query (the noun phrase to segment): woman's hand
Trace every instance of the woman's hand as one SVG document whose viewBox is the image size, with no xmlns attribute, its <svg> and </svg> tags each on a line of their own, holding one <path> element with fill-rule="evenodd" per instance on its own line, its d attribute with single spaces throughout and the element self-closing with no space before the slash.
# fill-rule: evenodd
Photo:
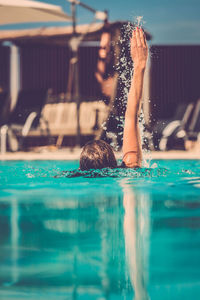
<svg viewBox="0 0 200 300">
<path fill-rule="evenodd" d="M 134 69 L 137 68 L 144 70 L 146 66 L 146 62 L 148 57 L 148 47 L 147 45 L 145 36 L 143 31 L 141 27 L 139 30 L 138 26 L 133 32 L 131 40 L 131 57 L 133 61 L 134 65 Z"/>
</svg>

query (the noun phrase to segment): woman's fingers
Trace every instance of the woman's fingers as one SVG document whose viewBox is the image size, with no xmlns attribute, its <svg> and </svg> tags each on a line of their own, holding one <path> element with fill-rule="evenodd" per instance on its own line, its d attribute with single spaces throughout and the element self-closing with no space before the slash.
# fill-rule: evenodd
<svg viewBox="0 0 200 300">
<path fill-rule="evenodd" d="M 144 33 L 142 29 L 143 28 L 140 28 L 139 33 L 140 38 L 142 47 L 144 47 L 145 49 L 146 45 L 146 39 L 144 35 Z"/>
<path fill-rule="evenodd" d="M 142 47 L 146 48 L 147 46 L 146 39 L 143 31 L 141 27 L 140 29 L 138 28 L 137 28 L 133 30 L 132 37 L 132 46 L 135 47 Z"/>
<path fill-rule="evenodd" d="M 135 31 L 136 31 L 136 39 L 137 47 L 141 47 L 142 46 L 140 34 L 140 29 L 139 31 L 138 26 Z"/>
<path fill-rule="evenodd" d="M 130 51 L 131 57 L 135 65 L 139 65 L 140 67 L 145 68 L 147 58 L 148 54 L 148 47 L 147 45 L 145 36 L 142 29 L 137 28 L 133 31 L 131 41 L 131 46 Z"/>
<path fill-rule="evenodd" d="M 136 47 L 137 45 L 136 38 L 136 34 L 135 30 L 133 30 L 132 37 L 132 47 Z"/>
</svg>

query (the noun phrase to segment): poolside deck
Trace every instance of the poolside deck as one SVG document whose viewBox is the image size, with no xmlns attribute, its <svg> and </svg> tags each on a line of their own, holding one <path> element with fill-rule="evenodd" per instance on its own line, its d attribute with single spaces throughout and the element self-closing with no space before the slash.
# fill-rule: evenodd
<svg viewBox="0 0 200 300">
<path fill-rule="evenodd" d="M 44 147 L 40 147 L 34 151 L 26 152 L 19 152 L 11 153 L 11 152 L 4 154 L 0 154 L 0 160 L 11 160 L 9 161 L 16 160 L 78 160 L 80 156 L 81 149 L 79 148 L 72 148 L 74 149 L 67 148 L 57 149 L 53 147 L 51 148 Z M 152 151 L 151 153 L 147 153 L 147 156 L 153 159 L 199 159 L 200 161 L 200 151 L 195 150 L 191 151 L 176 151 L 171 151 L 164 152 L 158 151 Z M 122 152 L 116 152 L 116 156 L 118 159 L 123 157 L 122 156 Z"/>
</svg>

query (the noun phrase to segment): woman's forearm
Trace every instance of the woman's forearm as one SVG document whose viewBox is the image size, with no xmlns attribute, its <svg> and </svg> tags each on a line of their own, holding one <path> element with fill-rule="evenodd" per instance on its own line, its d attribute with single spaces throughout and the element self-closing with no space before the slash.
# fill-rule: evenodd
<svg viewBox="0 0 200 300">
<path fill-rule="evenodd" d="M 143 68 L 137 67 L 134 69 L 134 73 L 131 82 L 131 86 L 129 91 L 127 105 L 126 112 L 126 116 L 127 118 L 136 119 L 137 122 L 138 113 L 140 112 L 142 93 L 143 87 L 144 73 L 145 69 Z"/>
</svg>

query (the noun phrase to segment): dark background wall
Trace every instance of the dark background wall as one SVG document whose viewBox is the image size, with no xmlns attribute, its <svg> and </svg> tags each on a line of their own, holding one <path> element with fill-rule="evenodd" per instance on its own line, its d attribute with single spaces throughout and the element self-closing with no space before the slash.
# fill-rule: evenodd
<svg viewBox="0 0 200 300">
<path fill-rule="evenodd" d="M 69 68 L 70 52 L 68 47 L 64 46 L 35 46 L 24 46 L 20 48 L 21 62 L 21 88 L 24 89 L 52 88 L 54 95 L 67 92 L 67 88 L 69 72 Z M 79 77 L 80 95 L 85 101 L 99 96 L 100 92 L 94 74 L 96 68 L 98 56 L 98 47 L 80 47 L 78 54 L 79 58 L 79 63 L 78 67 L 79 71 Z"/>
<path fill-rule="evenodd" d="M 21 68 L 21 89 L 31 89 L 48 88 L 52 88 L 55 94 L 67 91 L 66 90 L 68 76 L 69 58 L 69 51 L 67 47 L 49 46 L 32 46 L 24 46 L 20 48 Z"/>
<path fill-rule="evenodd" d="M 188 103 L 192 101 L 196 101 L 200 96 L 200 46 L 151 46 L 151 53 L 150 88 L 150 97 L 153 115 L 155 119 L 164 118 L 169 118 L 173 115 L 178 104 L 184 102 Z M 66 93 L 67 89 L 69 63 L 70 55 L 68 47 L 64 46 L 56 46 L 28 45 L 20 48 L 21 62 L 21 88 L 26 89 L 53 88 L 53 94 Z M 102 100 L 102 95 L 98 84 L 94 75 L 96 68 L 98 56 L 98 47 L 80 47 L 79 51 L 80 93 L 84 101 L 101 98 Z M 5 90 L 9 90 L 10 61 L 10 48 L 0 46 L 0 86 Z"/>
<path fill-rule="evenodd" d="M 10 107 L 10 99 L 9 95 L 10 83 L 10 47 L 0 46 L 0 126 L 4 124 L 7 120 L 7 117 L 9 113 Z"/>
<path fill-rule="evenodd" d="M 150 80 L 150 97 L 152 108 L 152 112 L 155 119 L 172 117 L 178 104 L 183 102 L 187 103 L 195 101 L 200 97 L 200 46 L 152 46 L 150 50 L 151 59 Z"/>
<path fill-rule="evenodd" d="M 6 91 L 9 91 L 10 81 L 10 47 L 2 46 L 0 46 L 0 88 L 1 88 Z"/>
</svg>

